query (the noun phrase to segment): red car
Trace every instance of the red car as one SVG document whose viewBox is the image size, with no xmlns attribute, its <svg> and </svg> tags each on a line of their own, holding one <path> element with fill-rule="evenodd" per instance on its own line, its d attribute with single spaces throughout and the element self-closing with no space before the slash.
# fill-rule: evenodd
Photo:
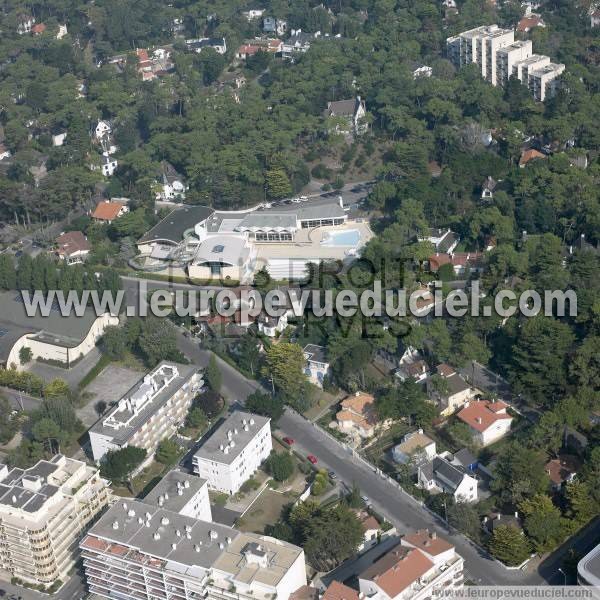
<svg viewBox="0 0 600 600">
<path fill-rule="evenodd" d="M 294 444 L 294 439 L 293 439 L 289 437 L 284 437 L 283 440 L 286 444 L 290 445 L 290 446 Z"/>
<path fill-rule="evenodd" d="M 316 457 L 313 455 L 311 454 L 307 456 L 308 461 L 312 463 L 313 465 L 317 463 L 318 461 Z"/>
</svg>

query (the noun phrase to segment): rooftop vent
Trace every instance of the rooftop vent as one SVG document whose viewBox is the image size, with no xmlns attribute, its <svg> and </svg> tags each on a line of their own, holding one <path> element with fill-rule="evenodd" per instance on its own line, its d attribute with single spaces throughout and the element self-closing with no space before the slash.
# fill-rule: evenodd
<svg viewBox="0 0 600 600">
<path fill-rule="evenodd" d="M 112 527 L 114 530 L 118 530 L 119 528 L 119 524 L 117 520 L 115 520 L 112 525 Z"/>
<path fill-rule="evenodd" d="M 160 539 L 160 534 L 157 530 L 153 535 L 153 539 L 156 541 Z"/>
<path fill-rule="evenodd" d="M 185 489 L 190 487 L 190 482 L 187 480 L 185 480 L 183 484 Z"/>
<path fill-rule="evenodd" d="M 185 528 L 186 532 L 191 532 L 192 528 L 190 525 L 185 525 Z"/>
<path fill-rule="evenodd" d="M 174 551 L 175 549 L 176 551 L 177 545 L 176 543 L 172 543 L 171 546 L 171 547 Z"/>
<path fill-rule="evenodd" d="M 124 502 L 122 505 L 123 509 L 126 511 L 128 510 L 128 506 L 127 503 Z"/>
<path fill-rule="evenodd" d="M 248 425 L 245 425 L 244 427 L 244 431 L 247 432 L 249 431 L 249 429 Z"/>
<path fill-rule="evenodd" d="M 177 537 L 181 537 L 181 532 L 178 528 L 176 531 L 176 535 Z"/>
<path fill-rule="evenodd" d="M 135 510 L 131 509 L 128 512 L 128 516 L 131 517 L 135 517 Z"/>
<path fill-rule="evenodd" d="M 209 532 L 209 536 L 211 540 L 218 539 L 218 532 L 214 530 L 210 530 Z"/>
<path fill-rule="evenodd" d="M 249 421 L 250 426 L 253 426 L 255 423 L 254 419 L 252 417 Z"/>
<path fill-rule="evenodd" d="M 169 524 L 169 520 L 168 517 L 164 516 L 163 516 L 161 520 L 161 524 L 164 526 L 168 525 Z"/>
</svg>

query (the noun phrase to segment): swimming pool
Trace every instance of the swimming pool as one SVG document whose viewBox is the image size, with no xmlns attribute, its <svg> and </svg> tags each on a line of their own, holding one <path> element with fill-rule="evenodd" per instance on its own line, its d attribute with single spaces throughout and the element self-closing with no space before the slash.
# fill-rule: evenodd
<svg viewBox="0 0 600 600">
<path fill-rule="evenodd" d="M 321 246 L 336 247 L 355 247 L 359 244 L 361 236 L 359 230 L 346 230 L 342 231 L 336 231 L 326 232 L 321 242 Z"/>
</svg>

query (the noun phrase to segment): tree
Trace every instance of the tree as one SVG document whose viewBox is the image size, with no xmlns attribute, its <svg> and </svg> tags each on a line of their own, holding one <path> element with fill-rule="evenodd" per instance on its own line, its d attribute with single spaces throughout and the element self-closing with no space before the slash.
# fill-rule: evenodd
<svg viewBox="0 0 600 600">
<path fill-rule="evenodd" d="M 222 383 L 222 375 L 217 364 L 216 357 L 212 353 L 208 364 L 204 373 L 204 376 L 206 380 L 208 385 L 213 392 L 219 393 L 221 389 Z"/>
<path fill-rule="evenodd" d="M 122 358 L 127 350 L 127 333 L 123 328 L 115 326 L 108 326 L 105 330 L 100 342 L 102 352 L 112 360 L 118 360 Z"/>
<path fill-rule="evenodd" d="M 164 438 L 159 444 L 156 451 L 155 457 L 158 462 L 165 465 L 172 465 L 176 463 L 180 454 L 180 447 L 176 442 L 168 438 Z"/>
<path fill-rule="evenodd" d="M 121 483 L 125 483 L 131 474 L 144 460 L 147 454 L 146 450 L 133 446 L 129 446 L 116 450 L 111 450 L 107 452 L 100 466 L 102 475 L 113 481 Z"/>
<path fill-rule="evenodd" d="M 292 189 L 291 184 L 287 174 L 283 168 L 274 168 L 266 172 L 265 176 L 267 189 L 268 194 L 270 198 L 277 199 L 284 198 L 292 194 Z"/>
<path fill-rule="evenodd" d="M 437 272 L 437 276 L 439 280 L 444 281 L 454 281 L 457 277 L 453 265 L 449 263 L 445 263 L 440 266 Z"/>
<path fill-rule="evenodd" d="M 544 494 L 539 493 L 529 499 L 525 499 L 519 504 L 519 508 L 524 515 L 524 527 L 535 549 L 538 553 L 542 553 L 552 550 L 561 543 L 566 534 L 565 524 L 561 516 L 561 512 L 553 503 L 551 498 Z"/>
<path fill-rule="evenodd" d="M 206 415 L 201 408 L 196 406 L 191 408 L 188 412 L 186 419 L 186 426 L 196 429 L 204 430 L 208 424 L 208 420 Z"/>
<path fill-rule="evenodd" d="M 349 507 L 355 509 L 361 508 L 363 506 L 363 502 L 361 492 L 358 484 L 354 481 L 351 488 L 350 493 L 346 496 L 346 501 Z"/>
<path fill-rule="evenodd" d="M 567 484 L 566 489 L 566 496 L 568 507 L 568 515 L 579 525 L 584 525 L 598 513 L 599 505 L 598 501 L 594 497 L 591 491 L 590 486 L 586 481 L 576 480 Z"/>
<path fill-rule="evenodd" d="M 516 566 L 520 564 L 529 557 L 530 551 L 529 543 L 527 539 L 520 530 L 513 526 L 507 525 L 501 525 L 495 528 L 488 544 L 490 552 L 493 556 L 508 566 Z"/>
<path fill-rule="evenodd" d="M 69 397 L 70 393 L 70 389 L 67 383 L 63 380 L 59 378 L 51 380 L 44 389 L 44 396 L 51 399 L 58 398 L 65 398 Z"/>
<path fill-rule="evenodd" d="M 304 357 L 301 347 L 297 344 L 286 342 L 282 342 L 269 346 L 266 351 L 266 373 L 271 377 L 273 386 L 282 396 L 284 401 L 291 402 L 297 399 L 304 387 L 305 379 L 303 375 Z"/>
<path fill-rule="evenodd" d="M 248 335 L 243 337 L 238 347 L 238 356 L 240 368 L 250 371 L 253 376 L 261 358 L 260 346 L 256 338 L 252 336 Z"/>
<path fill-rule="evenodd" d="M 32 425 L 32 432 L 33 438 L 38 441 L 46 444 L 47 451 L 53 454 L 54 450 L 53 441 L 56 442 L 57 451 L 60 451 L 60 443 L 61 431 L 59 426 L 52 420 L 48 418 L 43 418 Z"/>
<path fill-rule="evenodd" d="M 19 360 L 22 366 L 23 365 L 28 364 L 32 359 L 33 355 L 32 351 L 29 347 L 25 346 L 23 346 L 19 351 Z"/>
<path fill-rule="evenodd" d="M 219 394 L 211 390 L 208 390 L 194 398 L 193 406 L 200 408 L 209 419 L 216 417 L 221 411 L 223 407 L 223 400 Z"/>
<path fill-rule="evenodd" d="M 102 416 L 106 411 L 108 407 L 106 402 L 102 400 L 97 401 L 94 406 L 95 411 L 98 416 Z"/>
<path fill-rule="evenodd" d="M 320 470 L 316 475 L 312 483 L 311 492 L 312 496 L 318 496 L 322 495 L 325 491 L 327 487 L 328 481 L 328 475 L 326 471 Z"/>
<path fill-rule="evenodd" d="M 181 354 L 177 348 L 175 330 L 169 321 L 165 319 L 149 318 L 142 321 L 142 330 L 138 342 L 140 348 L 149 366 L 153 367 L 158 364 L 161 360 L 181 360 Z"/>
<path fill-rule="evenodd" d="M 270 417 L 275 424 L 282 415 L 284 408 L 283 402 L 280 398 L 265 394 L 258 390 L 254 392 L 246 399 L 245 406 L 248 410 L 257 414 Z"/>
<path fill-rule="evenodd" d="M 479 539 L 481 531 L 480 521 L 478 512 L 474 506 L 464 502 L 457 502 L 447 508 L 447 516 L 449 524 L 453 527 L 475 540 Z"/>
<path fill-rule="evenodd" d="M 294 463 L 291 454 L 288 452 L 283 452 L 279 453 L 273 452 L 268 458 L 265 463 L 266 470 L 277 482 L 282 482 L 290 478 L 294 472 Z"/>
</svg>

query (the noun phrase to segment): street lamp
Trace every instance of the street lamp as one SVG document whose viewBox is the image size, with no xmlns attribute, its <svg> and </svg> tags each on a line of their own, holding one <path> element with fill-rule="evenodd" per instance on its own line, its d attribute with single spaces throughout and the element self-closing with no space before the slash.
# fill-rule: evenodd
<svg viewBox="0 0 600 600">
<path fill-rule="evenodd" d="M 566 587 L 567 583 L 567 576 L 563 569 L 559 567 L 557 570 L 563 575 L 564 579 L 564 584 Z"/>
</svg>

